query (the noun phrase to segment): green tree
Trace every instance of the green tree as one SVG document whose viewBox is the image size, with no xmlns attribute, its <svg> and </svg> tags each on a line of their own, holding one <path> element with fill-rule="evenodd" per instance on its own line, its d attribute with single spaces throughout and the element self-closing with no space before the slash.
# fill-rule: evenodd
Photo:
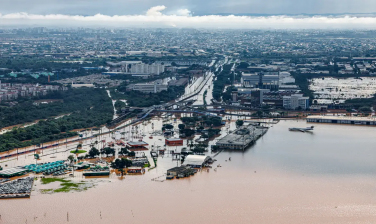
<svg viewBox="0 0 376 224">
<path fill-rule="evenodd" d="M 103 154 L 107 154 L 106 155 L 107 158 L 110 154 L 115 155 L 115 150 L 114 149 L 109 147 L 105 147 L 102 151 L 101 153 Z"/>
<path fill-rule="evenodd" d="M 183 124 L 179 124 L 178 127 L 181 131 L 182 130 L 185 128 L 185 125 Z"/>
<path fill-rule="evenodd" d="M 92 147 L 89 152 L 90 157 L 94 158 L 96 156 L 100 154 L 100 152 L 97 148 L 93 147 Z"/>
<path fill-rule="evenodd" d="M 68 159 L 70 162 L 71 163 L 73 163 L 75 159 L 76 158 L 72 155 L 70 155 L 69 154 Z"/>
<path fill-rule="evenodd" d="M 363 113 L 368 113 L 372 111 L 370 108 L 371 107 L 365 106 L 361 107 L 360 106 L 359 111 Z"/>
<path fill-rule="evenodd" d="M 163 126 L 167 129 L 173 129 L 174 127 L 174 126 L 170 124 L 166 124 Z"/>
<path fill-rule="evenodd" d="M 238 120 L 237 119 L 236 124 L 238 127 L 243 126 L 244 122 L 243 120 Z"/>
<path fill-rule="evenodd" d="M 123 169 L 123 168 L 132 166 L 132 161 L 125 158 L 120 158 L 122 159 L 117 159 L 113 162 L 111 163 L 111 167 L 117 169 Z"/>
<path fill-rule="evenodd" d="M 120 152 L 119 153 L 119 154 L 124 155 L 130 154 L 129 153 L 128 148 L 127 147 L 121 148 Z"/>
</svg>

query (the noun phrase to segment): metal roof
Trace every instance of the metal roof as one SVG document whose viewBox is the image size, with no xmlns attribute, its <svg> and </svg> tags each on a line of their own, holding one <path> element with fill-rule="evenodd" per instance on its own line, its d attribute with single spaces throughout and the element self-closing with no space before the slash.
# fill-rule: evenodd
<svg viewBox="0 0 376 224">
<path fill-rule="evenodd" d="M 0 171 L 0 175 L 13 175 L 18 173 L 27 171 L 27 169 L 17 167 L 13 167 L 15 168 L 12 168 Z"/>
<path fill-rule="evenodd" d="M 175 167 L 167 170 L 167 172 L 180 172 L 185 170 L 189 168 L 190 167 L 188 167 L 184 165 L 183 165 L 179 167 Z"/>
<path fill-rule="evenodd" d="M 374 117 L 364 117 L 346 116 L 326 116 L 315 115 L 311 116 L 307 116 L 307 119 L 316 119 L 339 120 L 344 120 L 361 121 L 368 121 L 366 122 L 372 121 L 376 121 L 376 118 Z"/>
<path fill-rule="evenodd" d="M 170 138 L 165 140 L 169 141 L 182 141 L 182 139 L 178 138 Z"/>
<path fill-rule="evenodd" d="M 143 141 L 138 141 L 140 142 L 129 142 L 126 144 L 131 145 L 147 145 L 149 144 Z"/>
<path fill-rule="evenodd" d="M 184 164 L 187 165 L 202 166 L 206 161 L 210 159 L 210 156 L 194 155 L 188 155 L 185 159 Z"/>
</svg>

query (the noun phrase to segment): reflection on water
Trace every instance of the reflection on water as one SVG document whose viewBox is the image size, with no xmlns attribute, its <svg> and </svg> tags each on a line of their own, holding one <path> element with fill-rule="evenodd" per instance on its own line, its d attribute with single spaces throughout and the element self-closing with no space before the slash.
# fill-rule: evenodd
<svg viewBox="0 0 376 224">
<path fill-rule="evenodd" d="M 150 180 L 162 175 L 177 163 L 168 155 L 158 158 L 158 167 L 140 176 L 125 176 L 122 180 L 116 177 L 107 179 L 95 187 L 84 192 L 45 194 L 33 191 L 30 199 L 0 201 L 0 213 L 3 223 L 48 223 L 66 223 L 69 212 L 69 223 L 143 223 L 147 222 L 160 223 L 372 223 L 376 222 L 376 159 L 374 131 L 373 127 L 316 124 L 314 134 L 287 131 L 289 127 L 304 127 L 308 125 L 303 121 L 282 121 L 274 126 L 252 147 L 245 152 L 222 152 L 216 157 L 217 161 L 214 165 L 221 164 L 218 169 L 198 173 L 190 178 L 160 182 Z M 146 138 L 149 144 L 158 144 L 160 137 Z M 144 134 L 153 131 L 151 124 L 144 126 Z M 163 121 L 153 120 L 155 129 Z"/>
</svg>

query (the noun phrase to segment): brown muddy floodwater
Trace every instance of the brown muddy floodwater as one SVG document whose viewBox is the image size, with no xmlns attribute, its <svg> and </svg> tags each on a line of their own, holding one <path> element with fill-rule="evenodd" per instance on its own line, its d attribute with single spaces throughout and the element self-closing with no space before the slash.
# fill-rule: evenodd
<svg viewBox="0 0 376 224">
<path fill-rule="evenodd" d="M 289 132 L 288 127 L 303 127 L 310 126 L 304 121 L 282 121 L 271 127 L 267 134 L 252 147 L 245 152 L 222 152 L 216 157 L 217 161 L 213 166 L 221 165 L 216 172 L 212 169 L 207 172 L 200 172 L 190 178 L 160 182 L 150 180 L 162 175 L 175 164 L 170 157 L 158 158 L 158 167 L 141 176 L 127 176 L 121 180 L 116 177 L 101 180 L 95 187 L 83 192 L 44 194 L 34 191 L 30 199 L 8 200 L 0 200 L 0 223 L 67 223 L 67 212 L 69 216 L 69 223 L 152 223 L 156 224 L 175 223 L 288 223 L 376 223 L 376 132 L 374 127 L 316 124 L 314 133 Z M 226 161 L 230 156 L 232 161 Z"/>
</svg>

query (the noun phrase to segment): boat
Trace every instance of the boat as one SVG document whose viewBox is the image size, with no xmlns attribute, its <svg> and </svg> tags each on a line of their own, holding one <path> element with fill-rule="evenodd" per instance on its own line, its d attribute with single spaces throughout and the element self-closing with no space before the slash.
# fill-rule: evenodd
<svg viewBox="0 0 376 224">
<path fill-rule="evenodd" d="M 314 127 L 315 126 L 310 126 L 312 127 L 302 128 L 289 128 L 289 131 L 297 131 L 304 132 L 313 131 Z"/>
</svg>

